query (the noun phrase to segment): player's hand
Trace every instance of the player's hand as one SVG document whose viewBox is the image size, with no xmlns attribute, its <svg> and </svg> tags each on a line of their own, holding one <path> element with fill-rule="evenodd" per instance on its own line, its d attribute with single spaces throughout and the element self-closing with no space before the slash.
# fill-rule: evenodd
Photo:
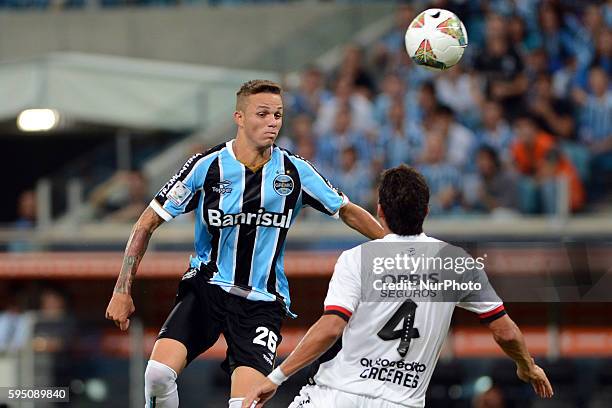
<svg viewBox="0 0 612 408">
<path fill-rule="evenodd" d="M 263 407 L 265 403 L 273 397 L 277 390 L 278 386 L 266 378 L 264 381 L 255 387 L 248 393 L 243 402 L 242 408 L 251 408 L 253 407 L 258 408 Z"/>
<path fill-rule="evenodd" d="M 113 321 L 122 331 L 128 330 L 130 322 L 129 317 L 135 310 L 135 307 L 131 295 L 126 293 L 113 293 L 113 295 L 106 310 L 106 318 Z"/>
<path fill-rule="evenodd" d="M 544 398 L 551 398 L 554 394 L 552 387 L 543 369 L 533 363 L 530 368 L 518 367 L 517 370 L 517 376 L 523 381 L 531 384 L 534 390 L 539 397 Z"/>
</svg>

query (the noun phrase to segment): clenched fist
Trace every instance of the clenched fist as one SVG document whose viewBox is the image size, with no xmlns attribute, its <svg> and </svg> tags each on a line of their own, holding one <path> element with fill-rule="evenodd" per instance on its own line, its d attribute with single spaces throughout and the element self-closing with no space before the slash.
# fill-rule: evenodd
<svg viewBox="0 0 612 408">
<path fill-rule="evenodd" d="M 106 318 L 114 321 L 115 324 L 123 331 L 127 330 L 130 322 L 129 317 L 135 310 L 135 307 L 131 295 L 126 293 L 113 293 L 113 295 L 106 310 Z"/>
</svg>

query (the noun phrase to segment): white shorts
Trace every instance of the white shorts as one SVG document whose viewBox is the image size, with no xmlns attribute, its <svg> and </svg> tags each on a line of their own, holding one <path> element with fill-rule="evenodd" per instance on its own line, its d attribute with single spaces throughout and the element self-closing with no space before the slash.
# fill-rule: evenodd
<svg viewBox="0 0 612 408">
<path fill-rule="evenodd" d="M 406 408 L 405 406 L 393 403 L 372 397 L 353 394 L 338 390 L 322 386 L 314 385 L 308 385 L 303 387 L 288 408 L 328 408 L 332 407 L 337 408 Z"/>
</svg>

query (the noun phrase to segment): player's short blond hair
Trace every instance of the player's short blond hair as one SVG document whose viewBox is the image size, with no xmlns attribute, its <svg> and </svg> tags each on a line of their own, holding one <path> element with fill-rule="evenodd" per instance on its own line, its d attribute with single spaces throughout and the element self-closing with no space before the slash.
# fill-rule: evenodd
<svg viewBox="0 0 612 408">
<path fill-rule="evenodd" d="M 243 110 L 246 97 L 256 94 L 263 93 L 270 93 L 280 95 L 282 94 L 282 87 L 277 83 L 273 81 L 267 80 L 257 79 L 245 82 L 240 88 L 237 93 L 236 110 Z"/>
</svg>

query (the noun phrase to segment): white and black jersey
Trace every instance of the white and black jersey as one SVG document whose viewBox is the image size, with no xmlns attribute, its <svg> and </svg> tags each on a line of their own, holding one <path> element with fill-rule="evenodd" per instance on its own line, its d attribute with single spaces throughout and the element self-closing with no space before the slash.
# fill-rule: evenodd
<svg viewBox="0 0 612 408">
<path fill-rule="evenodd" d="M 494 293 L 495 300 L 484 302 L 472 293 L 466 292 L 455 302 L 439 302 L 413 300 L 409 298 L 391 302 L 362 301 L 361 251 L 365 244 L 342 253 L 337 262 L 325 302 L 325 314 L 337 314 L 348 321 L 341 340 L 341 347 L 337 347 L 335 356 L 320 364 L 313 378 L 316 385 L 330 388 L 353 394 L 362 395 L 409 407 L 424 407 L 426 391 L 448 331 L 455 306 L 477 313 L 483 322 L 489 322 L 505 315 L 503 303 Z M 392 234 L 372 242 L 385 243 L 445 243 L 422 234 L 415 236 L 400 236 Z M 486 276 L 479 276 L 480 281 L 486 280 Z M 475 272 L 484 275 L 484 271 Z"/>
</svg>

